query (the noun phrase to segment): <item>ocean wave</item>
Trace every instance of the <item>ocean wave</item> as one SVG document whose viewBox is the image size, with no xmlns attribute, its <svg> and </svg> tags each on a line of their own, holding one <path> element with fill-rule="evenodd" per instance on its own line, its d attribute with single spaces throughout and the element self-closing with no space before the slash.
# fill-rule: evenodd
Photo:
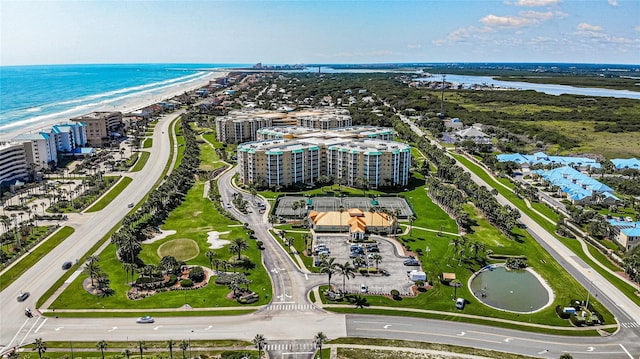
<svg viewBox="0 0 640 359">
<path fill-rule="evenodd" d="M 60 110 L 50 113 L 24 119 L 12 119 L 8 118 L 4 121 L 0 121 L 0 131 L 15 130 L 25 127 L 33 126 L 39 122 L 50 120 L 60 117 L 60 121 L 68 120 L 71 117 L 94 111 L 107 110 L 113 111 L 113 108 L 107 109 L 107 104 L 112 107 L 129 99 L 137 97 L 143 97 L 150 94 L 162 92 L 168 88 L 182 86 L 194 82 L 200 81 L 210 73 L 207 72 L 201 72 L 181 77 L 179 82 L 175 79 L 154 83 L 154 88 L 147 85 L 136 86 L 129 88 L 126 94 L 120 96 L 94 101 L 106 96 L 91 96 L 92 102 L 82 103 L 88 101 L 88 98 L 80 99 L 57 104 L 56 106 L 63 106 L 73 104 L 79 104 L 76 106 Z M 124 92 L 120 90 L 110 91 L 111 95 Z"/>
</svg>

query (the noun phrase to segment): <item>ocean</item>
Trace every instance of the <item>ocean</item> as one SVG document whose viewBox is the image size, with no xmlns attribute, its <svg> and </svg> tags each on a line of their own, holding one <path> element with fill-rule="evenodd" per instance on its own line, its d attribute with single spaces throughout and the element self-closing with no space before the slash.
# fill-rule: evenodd
<svg viewBox="0 0 640 359">
<path fill-rule="evenodd" d="M 153 96 L 192 83 L 196 85 L 209 75 L 211 70 L 248 66 L 239 64 L 103 64 L 99 65 L 49 65 L 27 66 L 0 66 L 0 134 L 11 132 L 57 121 L 65 121 L 72 117 L 93 111 L 106 110 L 114 110 L 133 99 Z"/>
</svg>

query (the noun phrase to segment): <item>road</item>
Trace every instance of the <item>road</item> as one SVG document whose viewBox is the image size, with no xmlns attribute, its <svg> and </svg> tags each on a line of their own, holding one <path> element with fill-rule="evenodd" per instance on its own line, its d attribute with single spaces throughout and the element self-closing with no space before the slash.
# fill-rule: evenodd
<svg viewBox="0 0 640 359">
<path fill-rule="evenodd" d="M 91 248 L 97 242 L 131 210 L 127 205 L 129 202 L 138 203 L 153 186 L 157 179 L 161 176 L 170 155 L 170 146 L 169 137 L 163 133 L 168 133 L 169 123 L 184 112 L 178 111 L 162 118 L 156 126 L 153 137 L 153 145 L 148 162 L 142 171 L 128 174 L 133 180 L 121 194 L 116 198 L 103 210 L 99 212 L 70 216 L 70 221 L 66 224 L 74 227 L 75 231 L 69 238 L 59 245 L 28 270 L 17 280 L 0 293 L 0 304 L 2 312 L 0 319 L 0 353 L 3 347 L 22 344 L 21 336 L 17 333 L 23 330 L 22 325 L 25 319 L 24 308 L 35 308 L 36 302 L 64 273 L 61 267 L 64 261 L 74 261 L 87 253 Z M 21 291 L 30 292 L 30 297 L 22 303 L 17 302 L 16 298 Z"/>
</svg>

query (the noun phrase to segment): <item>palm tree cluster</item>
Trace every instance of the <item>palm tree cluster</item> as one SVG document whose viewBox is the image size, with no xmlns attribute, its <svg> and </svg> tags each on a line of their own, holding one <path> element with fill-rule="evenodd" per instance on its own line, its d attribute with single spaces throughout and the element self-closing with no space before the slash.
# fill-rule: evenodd
<svg viewBox="0 0 640 359">
<path fill-rule="evenodd" d="M 180 164 L 157 189 L 152 192 L 145 203 L 136 211 L 127 215 L 123 220 L 121 229 L 112 235 L 111 242 L 117 245 L 117 253 L 120 260 L 126 263 L 132 263 L 139 264 L 138 255 L 141 249 L 140 242 L 146 238 L 146 232 L 159 226 L 177 206 L 181 204 L 187 191 L 191 188 L 194 182 L 193 173 L 197 172 L 200 162 L 199 154 L 200 150 L 196 138 L 195 132 L 189 125 L 191 116 L 188 112 L 182 116 L 181 122 L 182 134 L 185 140 L 185 147 L 184 156 Z"/>
<path fill-rule="evenodd" d="M 485 216 L 492 224 L 509 236 L 511 235 L 511 231 L 517 224 L 520 214 L 518 210 L 508 206 L 503 206 L 499 204 L 490 190 L 473 182 L 469 173 L 465 172 L 462 168 L 456 165 L 456 161 L 448 156 L 434 145 L 429 144 L 425 139 L 414 136 L 417 143 L 420 148 L 430 161 L 436 165 L 438 178 L 454 185 L 456 189 L 462 192 L 460 195 L 455 195 L 446 190 L 442 189 L 443 185 L 436 189 L 438 201 L 457 215 L 462 216 L 462 221 L 459 217 L 458 222 L 461 227 L 468 229 L 469 223 L 463 211 L 459 207 L 466 202 L 465 198 L 469 198 L 474 204 Z M 437 181 L 429 181 L 430 186 Z"/>
</svg>

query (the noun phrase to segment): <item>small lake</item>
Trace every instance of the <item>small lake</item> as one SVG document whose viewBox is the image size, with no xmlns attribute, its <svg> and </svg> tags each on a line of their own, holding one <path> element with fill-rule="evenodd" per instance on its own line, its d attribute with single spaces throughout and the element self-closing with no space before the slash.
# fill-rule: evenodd
<svg viewBox="0 0 640 359">
<path fill-rule="evenodd" d="M 546 306 L 550 301 L 550 294 L 543 284 L 538 280 L 537 276 L 526 270 L 506 270 L 504 266 L 499 266 L 492 269 L 484 269 L 473 278 L 470 285 L 472 291 L 477 299 L 492 307 L 515 312 L 527 312 L 536 311 Z"/>
</svg>

